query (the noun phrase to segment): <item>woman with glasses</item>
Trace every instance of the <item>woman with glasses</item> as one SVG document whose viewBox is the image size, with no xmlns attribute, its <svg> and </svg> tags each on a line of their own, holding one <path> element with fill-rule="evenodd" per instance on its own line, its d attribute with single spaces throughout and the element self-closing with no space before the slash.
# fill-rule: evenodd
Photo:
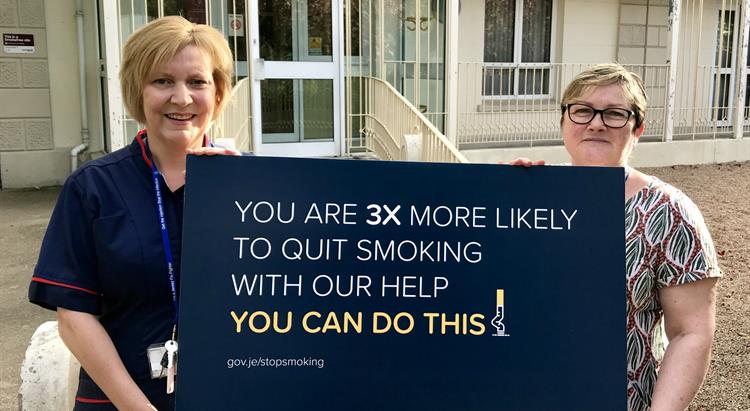
<svg viewBox="0 0 750 411">
<path fill-rule="evenodd" d="M 685 194 L 672 186 L 628 166 L 628 161 L 645 127 L 646 95 L 642 80 L 618 64 L 602 64 L 590 68 L 575 77 L 563 93 L 561 127 L 564 144 L 574 166 L 624 167 L 627 307 L 627 398 L 629 411 L 685 410 L 700 387 L 707 371 L 715 326 L 715 292 L 717 280 L 721 275 L 713 242 L 699 210 Z M 526 166 L 545 163 L 518 159 L 511 164 Z M 663 338 L 664 330 L 668 341 L 665 345 Z"/>
</svg>

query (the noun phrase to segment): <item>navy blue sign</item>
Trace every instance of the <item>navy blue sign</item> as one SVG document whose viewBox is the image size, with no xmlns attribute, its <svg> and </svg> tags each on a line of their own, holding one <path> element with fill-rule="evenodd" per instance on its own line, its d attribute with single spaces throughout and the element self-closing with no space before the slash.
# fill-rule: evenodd
<svg viewBox="0 0 750 411">
<path fill-rule="evenodd" d="M 537 166 L 529 169 L 507 166 L 249 157 L 190 157 L 188 161 L 180 302 L 177 410 L 336 410 L 626 410 L 626 381 L 623 169 Z"/>
</svg>

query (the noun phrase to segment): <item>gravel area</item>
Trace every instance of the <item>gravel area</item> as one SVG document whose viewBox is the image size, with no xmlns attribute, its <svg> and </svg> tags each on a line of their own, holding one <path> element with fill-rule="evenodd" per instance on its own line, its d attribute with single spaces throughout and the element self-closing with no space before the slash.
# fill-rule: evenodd
<svg viewBox="0 0 750 411">
<path fill-rule="evenodd" d="M 680 188 L 698 205 L 704 216 L 715 243 L 724 277 L 719 281 L 717 300 L 717 328 L 711 364 L 706 381 L 689 409 L 694 411 L 733 410 L 750 411 L 750 166 L 750 162 L 714 165 L 680 166 L 646 169 L 642 170 Z"/>
</svg>

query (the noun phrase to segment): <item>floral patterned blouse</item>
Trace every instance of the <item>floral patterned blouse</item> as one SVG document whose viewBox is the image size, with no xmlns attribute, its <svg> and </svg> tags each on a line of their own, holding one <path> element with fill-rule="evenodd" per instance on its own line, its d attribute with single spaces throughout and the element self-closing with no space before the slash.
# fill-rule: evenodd
<svg viewBox="0 0 750 411">
<path fill-rule="evenodd" d="M 628 411 L 648 410 L 657 376 L 657 372 L 665 350 L 663 338 L 663 314 L 658 292 L 661 288 L 678 285 L 721 275 L 713 242 L 700 212 L 693 202 L 681 191 L 653 177 L 652 181 L 625 204 L 627 311 Z"/>
</svg>

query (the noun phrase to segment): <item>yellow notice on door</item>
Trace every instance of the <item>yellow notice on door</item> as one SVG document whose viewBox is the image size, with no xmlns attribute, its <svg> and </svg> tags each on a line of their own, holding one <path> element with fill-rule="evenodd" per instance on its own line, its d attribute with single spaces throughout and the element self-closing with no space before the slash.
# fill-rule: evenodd
<svg viewBox="0 0 750 411">
<path fill-rule="evenodd" d="M 322 55 L 322 37 L 309 37 L 308 46 L 308 51 L 309 55 L 314 55 L 318 56 Z"/>
</svg>

